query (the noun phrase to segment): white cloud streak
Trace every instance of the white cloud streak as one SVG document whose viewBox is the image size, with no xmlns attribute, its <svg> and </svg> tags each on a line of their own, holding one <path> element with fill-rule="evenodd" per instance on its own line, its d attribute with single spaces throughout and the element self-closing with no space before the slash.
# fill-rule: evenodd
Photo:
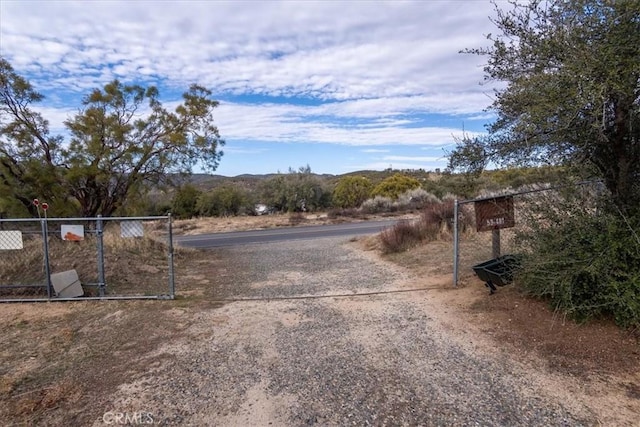
<svg viewBox="0 0 640 427">
<path fill-rule="evenodd" d="M 407 161 L 412 162 L 426 162 L 430 163 L 443 161 L 443 157 L 425 156 L 383 156 L 383 160 L 387 161 L 398 162 L 403 162 Z"/>
<path fill-rule="evenodd" d="M 249 155 L 262 154 L 269 150 L 265 149 L 249 149 L 230 147 L 224 147 L 223 150 L 225 154 L 232 154 Z"/>
<path fill-rule="evenodd" d="M 357 109 L 353 116 L 346 114 L 341 106 L 325 105 L 316 107 L 285 104 L 265 104 L 253 105 L 228 103 L 220 106 L 216 114 L 217 125 L 224 131 L 223 137 L 234 140 L 252 140 L 270 142 L 294 142 L 327 143 L 350 145 L 434 145 L 439 146 L 451 142 L 455 136 L 462 136 L 462 128 L 454 128 L 427 126 L 406 127 L 412 120 L 398 120 L 391 117 L 401 114 L 400 111 L 394 112 L 380 113 L 381 117 L 376 120 L 370 120 L 365 123 L 351 123 L 348 119 L 359 118 Z M 477 135 L 472 132 L 466 132 L 471 136 Z M 383 117 L 387 113 L 391 118 Z"/>
<path fill-rule="evenodd" d="M 391 150 L 385 149 L 362 149 L 364 150 L 360 150 L 364 153 L 386 153 L 390 151 Z"/>
<path fill-rule="evenodd" d="M 18 70 L 34 73 L 42 85 L 80 90 L 100 85 L 113 78 L 140 80 L 164 79 L 178 86 L 198 81 L 221 92 L 312 97 L 339 100 L 420 95 L 443 100 L 442 93 L 459 98 L 455 110 L 468 109 L 463 99 L 483 93 L 475 84 L 481 80 L 481 58 L 456 53 L 461 49 L 485 44 L 482 35 L 491 25 L 486 17 L 492 12 L 488 2 L 261 2 L 180 2 L 58 1 L 30 2 L 6 1 L 2 7 L 2 54 L 8 57 Z"/>
<path fill-rule="evenodd" d="M 491 101 L 492 87 L 481 86 L 483 57 L 457 53 L 463 48 L 487 45 L 483 35 L 491 31 L 492 5 L 487 1 L 356 1 L 351 2 L 199 1 L 97 1 L 3 1 L 0 5 L 0 53 L 52 99 L 64 93 L 84 93 L 113 79 L 158 85 L 170 89 L 183 89 L 195 81 L 209 87 L 223 100 L 241 96 L 291 97 L 288 103 L 222 102 L 214 117 L 224 138 L 231 141 L 322 143 L 362 146 L 403 145 L 443 146 L 462 134 L 464 122 L 491 117 L 482 111 Z M 62 122 L 76 111 L 66 105 L 56 109 L 51 105 L 39 108 L 50 121 L 53 129 L 62 129 Z M 460 121 L 460 127 L 424 121 L 425 115 L 449 115 Z M 300 98 L 314 101 L 301 106 Z"/>
</svg>

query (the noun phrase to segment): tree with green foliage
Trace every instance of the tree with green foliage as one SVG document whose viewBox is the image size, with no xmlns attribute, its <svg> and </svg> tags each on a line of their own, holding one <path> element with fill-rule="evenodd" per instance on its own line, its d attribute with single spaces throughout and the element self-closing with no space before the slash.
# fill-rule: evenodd
<svg viewBox="0 0 640 427">
<path fill-rule="evenodd" d="M 499 9 L 504 3 L 496 3 L 498 35 L 488 35 L 491 46 L 467 51 L 489 58 L 485 69 L 486 79 L 507 83 L 502 89 L 497 90 L 491 108 L 497 115 L 497 119 L 489 128 L 488 137 L 462 139 L 450 157 L 450 168 L 473 170 L 485 167 L 489 162 L 500 165 L 565 165 L 581 175 L 602 178 L 611 195 L 614 205 L 623 212 L 638 211 L 640 204 L 640 1 L 568 0 L 534 1 L 526 3 L 512 1 L 510 10 Z"/>
<path fill-rule="evenodd" d="M 353 208 L 358 207 L 366 200 L 370 197 L 374 186 L 368 178 L 359 176 L 345 176 L 338 182 L 333 192 L 333 205 L 342 208 Z"/>
<path fill-rule="evenodd" d="M 249 203 L 248 195 L 241 189 L 236 186 L 228 185 L 223 185 L 200 195 L 197 202 L 197 211 L 202 216 L 233 216 L 238 215 L 244 211 Z"/>
<path fill-rule="evenodd" d="M 468 51 L 487 56 L 486 79 L 507 83 L 496 92 L 491 109 L 498 114 L 486 137 L 466 138 L 459 143 L 449 159 L 451 168 L 478 170 L 490 163 L 501 165 L 558 165 L 575 176 L 600 178 L 604 188 L 597 185 L 585 194 L 584 188 L 549 193 L 554 197 L 535 203 L 531 201 L 518 213 L 525 226 L 519 234 L 520 251 L 527 255 L 518 282 L 532 294 L 549 298 L 556 307 L 582 320 L 603 315 L 611 315 L 621 326 L 640 326 L 640 156 L 640 0 L 611 1 L 597 0 L 537 0 L 526 3 L 513 1 L 505 12 L 496 2 L 498 35 L 488 35 L 491 47 Z"/>
<path fill-rule="evenodd" d="M 177 218 L 184 219 L 191 218 L 198 215 L 198 200 L 202 193 L 201 191 L 191 184 L 187 183 L 180 186 L 177 190 L 172 200 L 171 207 L 171 213 Z"/>
<path fill-rule="evenodd" d="M 78 113 L 64 123 L 71 137 L 67 142 L 62 136 L 50 134 L 49 123 L 32 105 L 44 99 L 26 79 L 16 73 L 8 61 L 0 57 L 0 195 L 19 201 L 27 209 L 31 209 L 31 200 L 38 197 L 48 201 L 53 212 L 59 212 L 62 206 L 78 206 L 79 214 L 90 217 L 100 214 L 107 217 L 119 209 L 128 198 L 143 192 L 148 186 L 167 182 L 169 174 L 188 174 L 196 163 L 209 171 L 216 170 L 222 153 L 219 149 L 224 143 L 213 123 L 212 111 L 219 103 L 211 98 L 211 91 L 194 84 L 184 93 L 182 102 L 172 111 L 165 108 L 159 100 L 158 88 L 152 86 L 145 88 L 138 85 L 125 85 L 116 80 L 109 83 L 102 89 L 95 89 L 85 97 Z"/>
<path fill-rule="evenodd" d="M 119 210 L 125 216 L 163 216 L 172 212 L 172 198 L 175 192 L 163 191 L 150 191 L 140 197 L 129 197 Z"/>
<path fill-rule="evenodd" d="M 283 212 L 288 210 L 285 174 L 279 174 L 269 178 L 260 183 L 259 192 L 261 202 L 273 208 L 277 211 Z"/>
<path fill-rule="evenodd" d="M 313 211 L 329 207 L 331 202 L 331 193 L 317 176 L 313 175 L 309 166 L 301 167 L 297 170 L 290 168 L 288 174 L 280 174 L 265 181 L 262 185 L 262 202 L 282 212 Z"/>
<path fill-rule="evenodd" d="M 393 199 L 397 199 L 402 194 L 410 190 L 422 187 L 419 180 L 403 174 L 397 173 L 380 182 L 372 191 L 372 196 L 377 196 L 388 197 Z"/>
</svg>

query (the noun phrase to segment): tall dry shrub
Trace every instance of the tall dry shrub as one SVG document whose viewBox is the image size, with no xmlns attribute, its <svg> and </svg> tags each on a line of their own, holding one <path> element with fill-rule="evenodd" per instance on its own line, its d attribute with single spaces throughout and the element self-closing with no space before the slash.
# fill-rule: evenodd
<svg viewBox="0 0 640 427">
<path fill-rule="evenodd" d="M 430 241 L 450 239 L 452 235 L 452 231 L 454 214 L 454 200 L 448 200 L 444 202 L 431 202 L 427 204 L 418 220 L 414 221 L 400 221 L 394 226 L 383 231 L 380 236 L 384 253 L 402 252 L 425 241 Z M 466 217 L 461 216 L 461 220 L 464 222 Z"/>
<path fill-rule="evenodd" d="M 422 210 L 422 220 L 429 229 L 433 240 L 447 234 L 450 235 L 453 227 L 454 213 L 455 210 L 453 201 L 450 200 L 438 203 L 430 203 Z"/>
<path fill-rule="evenodd" d="M 434 195 L 421 188 L 415 188 L 407 191 L 400 195 L 394 203 L 398 208 L 398 210 L 406 210 L 421 209 L 430 204 L 437 203 L 441 201 Z"/>
<path fill-rule="evenodd" d="M 391 212 L 394 208 L 392 199 L 387 197 L 380 196 L 376 196 L 372 199 L 369 199 L 362 203 L 361 210 L 365 213 L 371 214 Z"/>
<path fill-rule="evenodd" d="M 392 253 L 403 252 L 424 240 L 424 229 L 420 223 L 420 221 L 416 222 L 412 222 L 407 220 L 401 220 L 393 226 L 385 229 L 381 232 L 380 237 L 384 253 Z"/>
</svg>

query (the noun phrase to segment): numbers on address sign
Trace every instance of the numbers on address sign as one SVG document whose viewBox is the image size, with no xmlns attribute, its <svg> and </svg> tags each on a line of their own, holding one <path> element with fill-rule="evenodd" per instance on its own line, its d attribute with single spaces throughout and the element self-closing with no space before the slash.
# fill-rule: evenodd
<svg viewBox="0 0 640 427">
<path fill-rule="evenodd" d="M 491 218 L 486 220 L 486 225 L 490 227 L 504 225 L 505 223 L 505 218 L 503 217 L 499 217 L 501 218 Z"/>
</svg>

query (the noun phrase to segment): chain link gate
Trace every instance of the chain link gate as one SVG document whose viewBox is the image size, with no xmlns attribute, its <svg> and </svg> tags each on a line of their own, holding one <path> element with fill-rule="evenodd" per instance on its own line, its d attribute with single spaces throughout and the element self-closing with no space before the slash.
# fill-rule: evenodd
<svg viewBox="0 0 640 427">
<path fill-rule="evenodd" d="M 127 217 L 0 219 L 0 302 L 18 302 L 105 299 L 173 299 L 175 295 L 175 281 L 172 219 L 170 215 L 155 217 Z"/>
</svg>

